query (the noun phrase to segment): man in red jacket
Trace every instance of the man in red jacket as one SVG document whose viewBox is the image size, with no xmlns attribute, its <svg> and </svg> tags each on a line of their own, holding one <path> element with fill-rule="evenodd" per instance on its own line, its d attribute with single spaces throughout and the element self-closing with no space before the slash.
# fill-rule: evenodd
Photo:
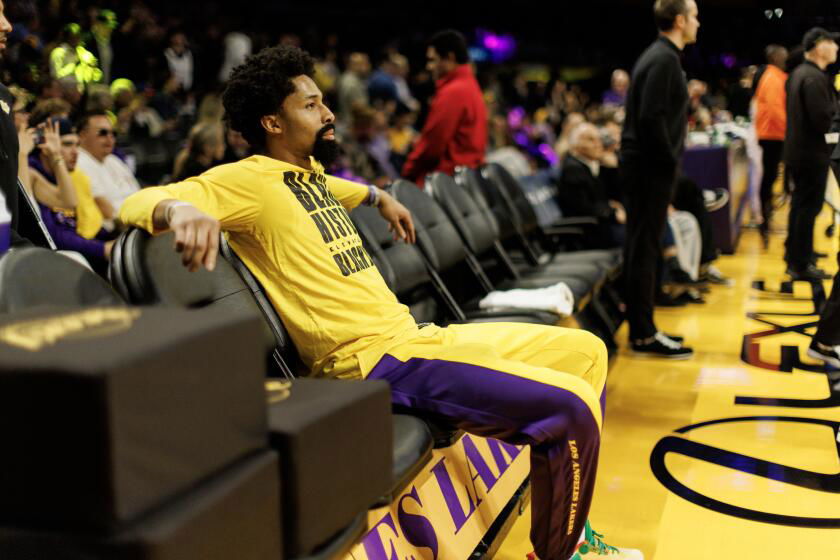
<svg viewBox="0 0 840 560">
<path fill-rule="evenodd" d="M 474 167 L 483 163 L 487 144 L 487 112 L 479 85 L 470 66 L 466 42 L 461 34 L 451 29 L 436 33 L 430 40 L 427 49 L 427 67 L 436 81 L 437 90 L 419 140 L 407 160 L 402 171 L 404 177 L 423 185 L 423 180 L 427 174 L 436 171 L 452 174 L 455 168 L 462 165 Z"/>
</svg>

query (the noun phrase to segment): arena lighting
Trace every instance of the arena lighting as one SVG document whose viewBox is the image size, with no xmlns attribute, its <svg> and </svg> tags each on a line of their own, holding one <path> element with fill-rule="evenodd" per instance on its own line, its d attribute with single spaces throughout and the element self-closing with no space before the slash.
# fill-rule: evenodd
<svg viewBox="0 0 840 560">
<path fill-rule="evenodd" d="M 767 19 L 773 19 L 774 16 L 780 19 L 781 19 L 784 13 L 784 11 L 782 8 L 778 8 L 774 10 L 765 10 L 764 13 Z"/>
<path fill-rule="evenodd" d="M 731 69 L 735 67 L 737 63 L 737 59 L 735 55 L 729 54 L 725 54 L 720 57 L 721 62 L 726 69 Z"/>
<path fill-rule="evenodd" d="M 514 37 L 508 34 L 497 34 L 487 30 L 481 29 L 476 29 L 476 35 L 478 46 L 486 51 L 493 62 L 498 63 L 510 59 L 514 54 L 517 47 L 517 43 Z"/>
</svg>

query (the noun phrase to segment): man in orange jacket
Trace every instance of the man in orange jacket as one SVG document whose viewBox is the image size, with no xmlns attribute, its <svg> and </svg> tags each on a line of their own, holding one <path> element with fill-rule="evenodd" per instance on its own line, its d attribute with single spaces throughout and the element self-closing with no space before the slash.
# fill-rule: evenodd
<svg viewBox="0 0 840 560">
<path fill-rule="evenodd" d="M 763 174 L 760 191 L 763 221 L 760 230 L 765 247 L 768 243 L 769 230 L 773 209 L 772 200 L 773 186 L 779 174 L 779 167 L 782 157 L 786 127 L 786 97 L 785 86 L 788 74 L 783 70 L 788 56 L 787 48 L 777 45 L 770 45 L 765 49 L 768 63 L 765 70 L 758 79 L 754 98 L 756 103 L 755 114 L 755 122 L 757 138 L 762 149 Z"/>
</svg>

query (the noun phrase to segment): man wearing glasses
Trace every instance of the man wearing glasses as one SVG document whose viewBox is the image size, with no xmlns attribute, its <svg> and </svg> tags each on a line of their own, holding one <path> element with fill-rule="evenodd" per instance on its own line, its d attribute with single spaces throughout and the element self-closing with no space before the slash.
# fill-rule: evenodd
<svg viewBox="0 0 840 560">
<path fill-rule="evenodd" d="M 117 217 L 123 202 L 126 198 L 141 188 L 129 167 L 119 158 L 112 153 L 115 146 L 115 137 L 111 121 L 105 113 L 89 113 L 82 117 L 78 124 L 80 146 L 77 166 L 90 180 L 92 194 L 106 221 L 106 227 L 113 228 L 113 219 Z"/>
</svg>

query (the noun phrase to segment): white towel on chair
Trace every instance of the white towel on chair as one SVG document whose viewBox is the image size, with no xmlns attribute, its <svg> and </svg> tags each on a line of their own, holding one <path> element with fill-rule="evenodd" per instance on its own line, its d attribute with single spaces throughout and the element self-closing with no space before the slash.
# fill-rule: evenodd
<svg viewBox="0 0 840 560">
<path fill-rule="evenodd" d="M 574 296 L 569 287 L 565 283 L 561 282 L 548 287 L 537 289 L 517 289 L 506 291 L 494 291 L 490 293 L 479 302 L 479 307 L 483 309 L 506 308 L 516 308 L 546 310 L 551 311 L 565 317 L 572 315 L 574 310 Z"/>
</svg>

